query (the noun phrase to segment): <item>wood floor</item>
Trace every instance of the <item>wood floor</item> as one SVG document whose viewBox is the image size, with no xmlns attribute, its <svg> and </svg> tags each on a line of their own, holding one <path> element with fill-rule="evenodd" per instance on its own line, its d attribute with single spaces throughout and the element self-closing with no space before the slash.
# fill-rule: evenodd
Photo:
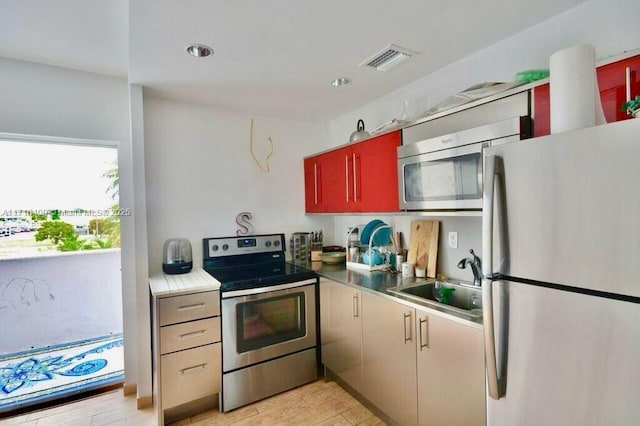
<svg viewBox="0 0 640 426">
<path fill-rule="evenodd" d="M 217 410 L 211 410 L 173 424 L 178 426 L 189 425 L 237 425 L 319 425 L 323 426 L 334 425 L 381 425 L 385 424 L 334 382 L 325 382 L 320 380 L 227 413 L 221 413 Z M 100 395 L 67 404 L 14 417 L 0 419 L 0 425 L 38 425 L 63 425 L 84 426 L 105 425 L 150 426 L 155 424 L 155 415 L 152 408 L 137 410 L 135 396 L 124 397 L 121 388 Z"/>
</svg>

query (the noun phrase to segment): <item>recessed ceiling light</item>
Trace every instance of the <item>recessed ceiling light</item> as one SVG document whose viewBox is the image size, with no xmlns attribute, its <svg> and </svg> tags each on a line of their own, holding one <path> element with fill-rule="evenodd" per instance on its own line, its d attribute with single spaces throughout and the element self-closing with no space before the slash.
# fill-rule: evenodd
<svg viewBox="0 0 640 426">
<path fill-rule="evenodd" d="M 342 77 L 341 78 L 337 78 L 332 81 L 331 84 L 336 87 L 344 86 L 349 84 L 351 83 L 351 79 L 350 78 Z"/>
<path fill-rule="evenodd" d="M 209 47 L 205 45 L 201 44 L 194 44 L 187 46 L 186 50 L 186 52 L 195 57 L 207 57 L 212 55 L 213 54 L 213 50 Z"/>
</svg>

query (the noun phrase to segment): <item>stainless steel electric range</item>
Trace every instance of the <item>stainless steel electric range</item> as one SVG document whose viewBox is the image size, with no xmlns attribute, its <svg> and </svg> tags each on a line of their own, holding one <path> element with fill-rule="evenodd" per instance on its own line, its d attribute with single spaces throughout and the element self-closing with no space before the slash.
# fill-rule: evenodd
<svg viewBox="0 0 640 426">
<path fill-rule="evenodd" d="M 315 272 L 285 261 L 285 241 L 284 234 L 212 238 L 203 239 L 203 268 L 221 283 L 222 350 L 223 354 L 222 367 L 223 374 L 220 407 L 221 411 L 228 411 L 255 401 L 317 379 L 318 369 L 318 322 L 317 318 L 318 278 Z"/>
</svg>

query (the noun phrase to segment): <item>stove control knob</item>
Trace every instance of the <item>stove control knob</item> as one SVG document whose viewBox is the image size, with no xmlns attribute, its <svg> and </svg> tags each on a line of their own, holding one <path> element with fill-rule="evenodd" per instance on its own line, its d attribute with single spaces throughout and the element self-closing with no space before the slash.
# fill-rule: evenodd
<svg viewBox="0 0 640 426">
<path fill-rule="evenodd" d="M 265 245 L 267 246 L 265 247 L 270 247 L 271 246 L 271 242 L 270 241 L 266 241 Z"/>
<path fill-rule="evenodd" d="M 217 244 L 213 244 L 215 245 L 211 246 L 212 251 L 218 251 L 219 247 Z"/>
<path fill-rule="evenodd" d="M 280 241 L 279 240 L 275 240 L 273 244 L 274 244 L 274 246 L 278 247 L 280 245 Z"/>
<path fill-rule="evenodd" d="M 228 250 L 229 247 L 228 244 L 223 244 L 222 248 L 224 251 Z"/>
</svg>

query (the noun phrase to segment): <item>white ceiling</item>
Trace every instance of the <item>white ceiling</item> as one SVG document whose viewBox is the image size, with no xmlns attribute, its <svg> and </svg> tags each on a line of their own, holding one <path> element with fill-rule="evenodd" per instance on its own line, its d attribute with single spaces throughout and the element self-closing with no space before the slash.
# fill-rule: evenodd
<svg viewBox="0 0 640 426">
<path fill-rule="evenodd" d="M 0 56 L 117 76 L 128 76 L 131 82 L 143 85 L 149 93 L 164 97 L 199 102 L 261 114 L 300 118 L 324 119 L 345 113 L 458 60 L 579 4 L 586 0 L 396 0 L 319 0 L 0 0 Z M 422 53 L 387 73 L 360 68 L 358 64 L 391 43 Z M 200 42 L 211 46 L 216 53 L 210 58 L 192 58 L 184 52 L 190 42 Z M 342 76 L 350 77 L 354 84 L 341 88 L 331 87 L 330 80 Z"/>
</svg>

